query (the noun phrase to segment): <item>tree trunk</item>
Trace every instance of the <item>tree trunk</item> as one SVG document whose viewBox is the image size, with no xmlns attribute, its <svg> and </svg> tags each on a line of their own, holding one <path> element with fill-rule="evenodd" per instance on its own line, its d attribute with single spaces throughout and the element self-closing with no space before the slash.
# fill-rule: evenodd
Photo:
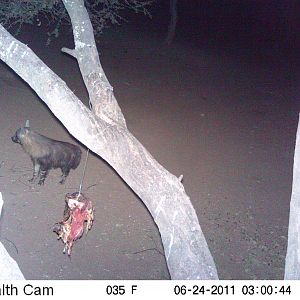
<svg viewBox="0 0 300 300">
<path fill-rule="evenodd" d="M 300 120 L 298 124 L 294 157 L 293 179 L 292 192 L 290 206 L 290 214 L 288 234 L 288 243 L 286 259 L 285 268 L 285 274 L 284 279 L 289 280 L 300 280 L 300 254 L 299 250 L 300 248 L 300 207 Z"/>
<path fill-rule="evenodd" d="M 149 210 L 155 221 L 160 232 L 171 279 L 218 279 L 216 268 L 200 226 L 194 209 L 179 179 L 164 169 L 126 128 L 126 123 L 101 66 L 92 31 L 92 27 L 82 0 L 63 0 L 72 22 L 75 44 L 75 50 L 63 48 L 62 50 L 74 56 L 78 61 L 82 75 L 89 93 L 93 109 L 93 113 L 69 90 L 65 83 L 34 54 L 29 48 L 12 37 L 4 28 L 0 25 L 0 58 L 28 83 L 73 136 L 109 163 L 140 198 Z"/>
<path fill-rule="evenodd" d="M 18 265 L 15 260 L 11 257 L 4 247 L 0 241 L 0 280 L 23 280 L 25 279 Z M 1 217 L 2 208 L 3 204 L 2 194 L 0 191 L 0 219 Z M 1 288 L 0 287 L 0 292 L 1 292 Z M 0 294 L 1 297 L 1 293 Z"/>
<path fill-rule="evenodd" d="M 165 42 L 168 46 L 172 43 L 175 36 L 177 21 L 178 17 L 177 10 L 177 0 L 170 0 L 170 9 L 169 7 L 170 15 L 170 21 L 169 23 L 167 36 Z"/>
</svg>

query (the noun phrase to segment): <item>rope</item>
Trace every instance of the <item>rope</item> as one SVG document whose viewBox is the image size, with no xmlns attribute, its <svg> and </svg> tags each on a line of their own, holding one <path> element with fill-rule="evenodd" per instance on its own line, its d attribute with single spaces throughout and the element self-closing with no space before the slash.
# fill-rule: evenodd
<svg viewBox="0 0 300 300">
<path fill-rule="evenodd" d="M 88 147 L 87 152 L 86 158 L 83 170 L 81 179 L 79 187 L 79 190 L 77 198 L 81 195 L 83 182 L 85 175 L 87 164 L 89 154 L 89 150 L 90 150 Z M 92 105 L 89 97 L 89 105 L 91 111 L 92 109 Z"/>
<path fill-rule="evenodd" d="M 89 154 L 89 149 L 87 149 L 87 153 L 85 162 L 82 174 L 81 181 L 79 187 L 79 191 L 78 196 L 80 196 L 81 195 L 83 182 L 85 175 L 87 163 Z"/>
</svg>

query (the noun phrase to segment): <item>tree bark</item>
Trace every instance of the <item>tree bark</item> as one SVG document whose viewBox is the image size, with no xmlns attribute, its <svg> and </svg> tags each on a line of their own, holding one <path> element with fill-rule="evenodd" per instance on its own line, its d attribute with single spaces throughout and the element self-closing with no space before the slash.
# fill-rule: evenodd
<svg viewBox="0 0 300 300">
<path fill-rule="evenodd" d="M 82 0 L 63 1 L 71 17 L 75 42 L 75 50 L 62 49 L 76 58 L 90 96 L 93 109 L 93 113 L 69 90 L 65 83 L 54 73 L 25 45 L 13 38 L 4 28 L 0 25 L 0 58 L 31 86 L 54 114 L 63 124 L 72 135 L 109 163 L 140 198 L 149 210 L 160 232 L 171 279 L 218 279 L 217 271 L 204 236 L 199 224 L 195 211 L 179 179 L 162 167 L 127 129 L 125 121 L 101 66 L 97 51 L 92 34 L 92 28 Z"/>
<path fill-rule="evenodd" d="M 11 257 L 4 247 L 0 241 L 0 280 L 23 280 L 25 279 L 18 265 L 15 260 Z M 3 204 L 2 194 L 0 191 L 0 219 L 1 217 L 2 208 Z M 1 292 L 0 294 L 1 297 Z M 1 291 L 1 287 L 0 290 Z"/>
<path fill-rule="evenodd" d="M 290 206 L 290 214 L 288 234 L 288 242 L 286 259 L 284 280 L 300 280 L 300 251 L 299 253 L 300 246 L 300 184 L 300 120 L 298 124 L 294 157 L 293 177 L 292 192 Z"/>
<path fill-rule="evenodd" d="M 178 17 L 177 8 L 177 0 L 170 0 L 170 9 L 169 7 L 170 15 L 170 21 L 169 23 L 167 36 L 165 41 L 168 46 L 172 43 L 175 36 L 177 21 Z"/>
<path fill-rule="evenodd" d="M 89 94 L 89 100 L 95 114 L 104 120 L 108 123 L 112 124 L 116 123 L 123 126 L 126 126 L 125 119 L 115 98 L 113 93 L 113 89 L 108 80 L 102 68 L 99 57 L 94 37 L 92 25 L 84 5 L 83 1 L 75 0 L 62 0 L 67 10 L 71 20 L 75 45 L 75 49 L 62 48 L 62 51 L 71 55 L 76 58 L 79 65 L 80 71 Z M 74 9 L 75 6 L 78 9 Z"/>
</svg>

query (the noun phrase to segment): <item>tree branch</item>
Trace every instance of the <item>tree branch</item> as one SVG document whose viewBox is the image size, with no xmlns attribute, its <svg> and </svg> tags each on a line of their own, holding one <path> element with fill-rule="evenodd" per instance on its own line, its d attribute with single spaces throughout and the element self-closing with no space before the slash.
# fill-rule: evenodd
<svg viewBox="0 0 300 300">
<path fill-rule="evenodd" d="M 64 47 L 60 50 L 63 52 L 67 54 L 68 54 L 76 59 L 78 58 L 78 56 L 75 49 L 71 49 Z"/>
<path fill-rule="evenodd" d="M 90 102 L 96 115 L 104 119 L 111 124 L 116 123 L 126 127 L 125 119 L 117 102 L 114 96 L 113 89 L 108 80 L 102 68 L 99 57 L 94 37 L 92 25 L 89 18 L 88 13 L 84 5 L 84 0 L 62 0 L 67 10 L 70 17 L 73 29 L 73 33 L 75 46 L 76 56 L 82 76 L 89 94 Z"/>
</svg>

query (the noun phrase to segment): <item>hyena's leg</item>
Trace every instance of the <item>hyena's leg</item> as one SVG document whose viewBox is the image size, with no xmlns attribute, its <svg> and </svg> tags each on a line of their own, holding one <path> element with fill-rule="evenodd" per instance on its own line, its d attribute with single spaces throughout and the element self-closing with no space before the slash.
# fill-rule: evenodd
<svg viewBox="0 0 300 300">
<path fill-rule="evenodd" d="M 64 184 L 66 179 L 69 174 L 71 168 L 68 166 L 64 166 L 66 167 L 61 168 L 62 174 L 61 179 L 59 183 Z"/>
<path fill-rule="evenodd" d="M 41 167 L 39 163 L 37 161 L 33 160 L 33 166 L 34 170 L 33 173 L 33 177 L 28 181 L 31 182 L 35 182 L 36 180 L 40 175 L 40 168 L 41 170 L 40 166 Z"/>
<path fill-rule="evenodd" d="M 46 178 L 49 172 L 49 169 L 48 169 L 41 167 L 40 172 L 40 178 L 38 184 L 39 185 L 43 185 Z"/>
</svg>

